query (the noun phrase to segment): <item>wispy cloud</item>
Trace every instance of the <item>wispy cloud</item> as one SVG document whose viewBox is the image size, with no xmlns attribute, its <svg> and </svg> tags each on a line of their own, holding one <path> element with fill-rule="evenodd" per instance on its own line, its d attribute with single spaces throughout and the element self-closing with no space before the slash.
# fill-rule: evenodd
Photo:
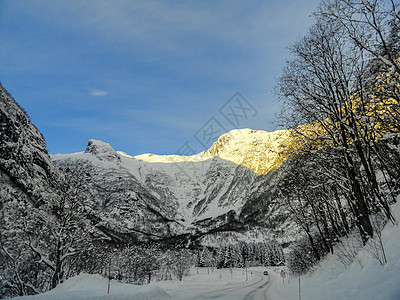
<svg viewBox="0 0 400 300">
<path fill-rule="evenodd" d="M 92 96 L 105 96 L 109 95 L 109 92 L 100 90 L 92 90 L 91 93 Z"/>
</svg>

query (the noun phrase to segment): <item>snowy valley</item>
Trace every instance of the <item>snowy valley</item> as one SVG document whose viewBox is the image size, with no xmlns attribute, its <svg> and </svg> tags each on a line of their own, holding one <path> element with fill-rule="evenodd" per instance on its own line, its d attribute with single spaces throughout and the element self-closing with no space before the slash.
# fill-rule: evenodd
<svg viewBox="0 0 400 300">
<path fill-rule="evenodd" d="M 224 155 L 232 157 L 235 145 L 240 144 L 239 160 L 247 162 L 260 143 L 265 147 L 272 142 L 279 145 L 279 139 L 271 139 L 271 135 L 265 132 L 247 129 L 235 130 L 219 139 L 210 151 L 198 155 L 197 160 L 190 157 L 168 157 L 156 162 L 118 152 L 105 142 L 90 140 L 85 151 L 81 153 L 48 155 L 43 138 L 24 112 L 5 89 L 1 87 L 2 138 L 1 145 L 1 175 L 2 215 L 1 224 L 2 259 L 5 263 L 1 268 L 1 289 L 4 296 L 23 294 L 35 294 L 53 287 L 75 274 L 74 268 L 107 276 L 107 265 L 114 277 L 142 284 L 152 280 L 181 278 L 191 265 L 208 265 L 212 267 L 245 266 L 248 258 L 254 265 L 272 258 L 274 263 L 284 259 L 281 244 L 288 245 L 294 241 L 298 230 L 285 214 L 285 209 L 274 195 L 279 174 L 278 169 L 259 176 L 251 169 L 220 157 Z M 261 159 L 252 163 L 256 171 L 264 163 Z M 279 154 L 275 150 L 270 157 L 270 161 L 275 161 Z M 131 269 L 133 256 L 138 260 L 136 269 Z M 183 264 L 181 269 L 176 269 L 176 259 Z M 130 277 L 123 272 L 136 272 Z M 161 260 L 154 257 L 162 254 Z M 264 144 L 261 137 L 266 137 Z"/>
<path fill-rule="evenodd" d="M 70 247 L 88 247 L 92 238 L 97 252 L 91 265 L 83 265 L 81 274 L 64 275 L 66 280 L 47 293 L 34 296 L 33 299 L 96 299 L 104 297 L 112 299 L 206 299 L 210 297 L 238 299 L 298 299 L 298 276 L 285 266 L 275 267 L 279 261 L 284 261 L 292 246 L 303 239 L 304 234 L 291 216 L 294 212 L 283 196 L 280 184 L 288 179 L 288 172 L 297 166 L 281 158 L 279 148 L 290 143 L 289 134 L 282 131 L 271 133 L 247 129 L 235 130 L 219 138 L 210 150 L 190 157 L 145 155 L 133 157 L 115 150 L 105 142 L 90 139 L 84 153 L 48 155 L 41 135 L 30 122 L 25 113 L 3 88 L 2 93 L 2 119 L 3 137 L 2 150 L 2 243 L 3 257 L 15 266 L 2 269 L 3 291 L 17 283 L 11 281 L 14 275 L 26 276 L 23 257 L 27 254 L 32 268 L 39 268 L 36 278 L 45 276 L 46 268 L 57 268 L 52 260 L 51 245 L 41 241 L 53 238 Z M 378 295 L 384 295 L 382 299 L 391 299 L 398 294 L 399 270 L 396 247 L 398 240 L 397 224 L 388 223 L 382 232 L 384 247 L 389 263 L 382 267 L 358 240 L 344 237 L 334 248 L 334 253 L 312 267 L 311 275 L 301 276 L 303 297 L 318 299 L 320 285 L 326 286 L 326 299 L 335 299 L 338 294 L 335 286 L 340 285 L 342 299 L 377 299 Z M 64 209 L 74 209 L 74 202 L 61 208 L 63 196 L 81 201 L 76 218 L 59 215 L 54 206 Z M 137 286 L 125 283 L 135 265 L 130 261 L 134 256 L 143 267 L 134 277 L 137 284 L 151 283 Z M 63 259 L 77 255 L 94 255 L 83 249 L 63 249 Z M 193 249 L 193 253 L 162 250 L 165 246 L 172 249 L 179 245 Z M 151 253 L 158 253 L 164 262 L 158 266 L 147 263 L 153 258 Z M 259 145 L 273 149 L 267 157 L 259 157 Z M 175 255 L 182 261 L 182 270 L 176 269 Z M 71 231 L 80 230 L 83 239 L 76 239 Z M 38 231 L 37 223 L 49 226 L 45 231 Z M 256 174 L 266 164 L 269 171 L 264 174 Z M 59 217 L 71 225 L 57 226 Z M 377 283 L 366 288 L 362 284 L 373 280 Z M 280 275 L 281 269 L 287 272 L 286 282 Z M 31 294 L 29 283 L 21 290 Z M 73 184 L 76 190 L 63 184 L 65 180 Z M 109 296 L 106 288 L 109 282 L 106 276 L 111 276 Z M 394 210 L 396 221 L 399 217 L 397 203 Z M 276 251 L 283 246 L 283 252 L 276 257 Z M 108 251 L 123 251 L 110 256 Z M 23 245 L 18 253 L 14 245 Z M 361 276 L 362 280 L 350 280 L 355 276 Z M 72 261 L 64 261 L 64 268 Z M 21 225 L 32 231 L 21 230 Z M 84 274 L 91 271 L 100 275 Z M 165 244 L 161 248 L 153 243 Z M 268 270 L 269 275 L 263 275 L 264 270 Z M 60 230 L 54 234 L 48 230 Z M 261 263 L 266 267 L 254 267 Z M 35 277 L 26 277 L 27 282 Z M 141 249 L 142 244 L 150 246 Z M 371 239 L 372 247 L 376 241 Z"/>
<path fill-rule="evenodd" d="M 273 90 L 281 105 L 275 117 L 275 128 L 287 128 L 270 132 L 245 128 L 244 122 L 262 122 L 255 119 L 276 108 L 272 102 L 264 102 L 264 76 L 248 76 L 247 60 L 262 56 L 260 68 L 273 68 L 275 57 L 268 63 L 263 48 L 276 42 L 258 43 L 261 20 L 272 21 L 259 10 L 266 3 L 233 5 L 221 1 L 216 12 L 203 2 L 138 1 L 118 3 L 102 1 L 68 3 L 39 1 L 22 3 L 36 12 L 36 17 L 20 27 L 29 33 L 30 25 L 38 23 L 39 45 L 45 35 L 43 17 L 50 17 L 53 6 L 66 23 L 58 26 L 57 37 L 70 36 L 74 50 L 86 50 L 75 57 L 79 67 L 86 66 L 86 73 L 44 62 L 56 56 L 59 64 L 70 49 L 49 39 L 65 55 L 47 55 L 41 46 L 31 51 L 42 54 L 39 69 L 27 76 L 46 83 L 39 86 L 17 78 L 26 68 L 8 63 L 14 82 L 13 88 L 23 90 L 33 104 L 43 101 L 39 116 L 44 117 L 57 110 L 60 119 L 69 112 L 69 119 L 40 122 L 37 113 L 34 122 L 52 130 L 38 129 L 10 93 L 0 83 L 0 298 L 35 299 L 230 299 L 299 300 L 303 299 L 400 300 L 400 124 L 400 3 L 390 0 L 323 0 L 310 17 L 315 23 L 289 47 L 290 53 Z M 133 156 L 119 150 L 127 145 L 141 149 L 149 144 L 155 152 L 167 145 L 164 133 L 178 127 L 194 131 L 193 138 L 203 146 L 204 152 L 190 151 L 190 155 L 159 155 L 148 153 Z M 257 108 L 238 92 L 213 113 L 207 105 L 222 94 L 243 81 L 249 82 L 247 89 L 258 104 Z M 87 129 L 81 145 L 68 148 L 71 153 L 49 154 L 43 133 L 54 139 L 61 153 L 69 136 Z M 0 2 L 14 12 L 0 17 L 13 25 L 9 38 L 20 29 L 12 16 L 26 17 L 12 1 Z M 286 39 L 283 29 L 287 24 L 279 21 L 274 35 L 261 25 L 275 39 Z M 196 114 L 199 109 L 211 115 L 204 124 Z M 288 21 L 286 9 L 271 19 Z M 1 49 L 20 54 L 11 44 L 3 43 Z M 297 17 L 298 1 L 290 1 L 293 16 Z M 78 25 L 69 20 L 77 11 L 81 18 Z M 105 27 L 110 18 L 119 25 L 110 30 Z M 143 46 L 141 58 L 131 49 Z M 188 48 L 177 40 L 190 40 L 193 44 Z M 229 59 L 225 57 L 233 45 L 236 50 Z M 114 44 L 116 33 L 127 34 Z M 86 28 L 94 26 L 99 34 L 91 34 Z M 133 48 L 122 46 L 128 38 Z M 102 67 L 89 59 L 93 54 Z M 208 57 L 210 50 L 219 52 L 216 56 Z M 214 30 L 214 23 L 222 27 L 223 31 Z M 201 92 L 211 85 L 214 92 Z M 69 75 L 56 80 L 65 70 Z M 208 137 L 207 144 L 198 137 Z M 145 23 L 149 28 L 139 32 Z M 112 134 L 121 135 L 113 141 Z"/>
</svg>

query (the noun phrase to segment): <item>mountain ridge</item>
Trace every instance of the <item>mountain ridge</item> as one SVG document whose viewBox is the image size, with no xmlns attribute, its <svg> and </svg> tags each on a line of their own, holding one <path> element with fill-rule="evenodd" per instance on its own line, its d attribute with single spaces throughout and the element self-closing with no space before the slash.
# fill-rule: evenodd
<svg viewBox="0 0 400 300">
<path fill-rule="evenodd" d="M 201 162 L 217 156 L 223 159 L 245 167 L 253 171 L 258 175 L 262 175 L 278 168 L 286 158 L 282 153 L 286 146 L 290 144 L 292 135 L 292 130 L 278 130 L 271 132 L 260 130 L 255 130 L 247 128 L 241 129 L 234 129 L 220 136 L 217 141 L 213 143 L 211 147 L 205 151 L 190 156 L 176 155 L 160 155 L 148 153 L 132 156 L 121 151 L 116 151 L 121 155 L 151 163 L 166 163 L 189 162 Z"/>
</svg>

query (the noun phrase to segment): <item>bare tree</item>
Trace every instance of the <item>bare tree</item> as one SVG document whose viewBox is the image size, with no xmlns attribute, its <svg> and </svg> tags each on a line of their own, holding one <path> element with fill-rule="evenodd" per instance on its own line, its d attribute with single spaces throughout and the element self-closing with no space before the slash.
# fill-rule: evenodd
<svg viewBox="0 0 400 300">
<path fill-rule="evenodd" d="M 90 248 L 91 244 L 90 230 L 90 226 L 86 215 L 85 206 L 92 201 L 90 192 L 83 177 L 84 172 L 82 171 L 84 163 L 83 162 L 76 164 L 69 164 L 66 162 L 59 166 L 62 170 L 64 175 L 59 182 L 57 189 L 60 197 L 52 199 L 48 204 L 53 216 L 49 221 L 51 230 L 49 231 L 51 246 L 51 250 L 49 254 L 49 259 L 52 263 L 46 264 L 53 270 L 53 274 L 50 287 L 54 288 L 57 284 L 70 276 L 74 273 L 73 265 L 74 259 Z M 33 251 L 36 252 L 34 245 L 30 244 Z"/>
<path fill-rule="evenodd" d="M 187 249 L 181 248 L 183 249 L 178 249 L 173 251 L 172 254 L 174 257 L 173 273 L 177 278 L 180 282 L 182 280 L 184 275 L 187 275 L 190 270 L 190 267 L 194 265 L 194 262 L 192 253 Z"/>
<path fill-rule="evenodd" d="M 370 212 L 369 201 L 374 201 L 363 192 L 364 187 L 359 170 L 359 161 L 366 162 L 362 135 L 369 134 L 361 121 L 363 116 L 358 114 L 359 100 L 354 98 L 354 93 L 359 90 L 359 79 L 366 70 L 364 66 L 364 56 L 362 52 L 348 44 L 342 37 L 342 33 L 333 23 L 326 23 L 318 20 L 306 36 L 291 47 L 292 52 L 297 57 L 289 62 L 279 83 L 280 94 L 284 97 L 286 106 L 290 107 L 292 112 L 290 121 L 296 121 L 298 125 L 306 123 L 313 125 L 297 127 L 298 134 L 304 136 L 307 144 L 303 149 L 318 149 L 322 151 L 332 146 L 339 150 L 346 171 L 345 178 L 350 187 L 348 201 L 354 212 L 355 220 L 365 243 L 369 236 L 373 236 L 373 231 L 371 223 L 368 217 Z M 364 167 L 372 181 L 374 172 L 369 164 L 365 163 Z"/>
<path fill-rule="evenodd" d="M 311 231 L 316 231 L 327 248 L 332 249 L 332 235 L 339 237 L 350 232 L 355 224 L 364 246 L 372 237 L 381 258 L 385 256 L 380 237 L 380 230 L 371 219 L 382 212 L 386 218 L 395 221 L 389 205 L 395 201 L 396 172 L 393 167 L 398 159 L 398 154 L 387 150 L 386 143 L 380 141 L 386 133 L 399 133 L 400 115 L 400 68 L 399 5 L 391 1 L 367 0 L 323 0 L 315 15 L 316 23 L 305 36 L 289 47 L 294 57 L 288 61 L 276 90 L 283 101 L 283 112 L 281 116 L 294 133 L 294 154 L 291 159 L 300 163 L 299 178 L 294 179 L 291 187 L 280 185 L 281 190 L 289 190 L 285 198 L 293 213 L 293 218 L 312 238 Z M 386 193 L 376 177 L 380 171 L 390 193 Z"/>
</svg>

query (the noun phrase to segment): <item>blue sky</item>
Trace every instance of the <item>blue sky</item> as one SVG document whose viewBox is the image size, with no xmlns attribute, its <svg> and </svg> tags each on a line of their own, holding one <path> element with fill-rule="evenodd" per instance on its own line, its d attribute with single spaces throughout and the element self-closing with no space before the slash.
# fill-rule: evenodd
<svg viewBox="0 0 400 300">
<path fill-rule="evenodd" d="M 279 106 L 273 93 L 275 82 L 289 54 L 287 46 L 303 34 L 312 23 L 310 15 L 318 4 L 317 0 L 195 1 L 71 0 L 67 1 L 47 0 L 0 0 L 0 80 L 5 87 L 27 111 L 32 121 L 44 135 L 49 152 L 53 154 L 83 151 L 90 138 L 102 140 L 111 144 L 113 148 L 134 155 L 144 153 L 173 154 L 187 142 L 197 152 L 204 148 L 194 136 L 211 118 L 228 131 L 236 127 L 269 130 L 277 129 L 271 123 Z M 238 91 L 254 109 L 236 125 L 228 122 L 219 110 Z"/>
</svg>

